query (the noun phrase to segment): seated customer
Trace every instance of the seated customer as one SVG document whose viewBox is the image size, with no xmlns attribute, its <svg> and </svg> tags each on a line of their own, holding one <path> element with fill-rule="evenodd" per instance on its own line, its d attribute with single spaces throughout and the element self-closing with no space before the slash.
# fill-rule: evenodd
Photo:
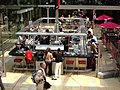
<svg viewBox="0 0 120 90">
<path fill-rule="evenodd" d="M 27 64 L 32 63 L 33 62 L 32 58 L 33 60 L 33 51 L 29 48 L 28 47 L 26 52 L 25 50 L 25 59 Z"/>
</svg>

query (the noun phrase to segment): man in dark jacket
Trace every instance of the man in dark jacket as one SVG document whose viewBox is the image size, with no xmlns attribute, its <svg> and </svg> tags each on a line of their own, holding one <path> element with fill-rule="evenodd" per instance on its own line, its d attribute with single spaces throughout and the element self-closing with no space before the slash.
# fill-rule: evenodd
<svg viewBox="0 0 120 90">
<path fill-rule="evenodd" d="M 51 79 L 53 80 L 57 80 L 57 78 L 59 78 L 61 74 L 62 68 L 62 53 L 60 49 L 59 47 L 55 56 L 55 63 L 56 61 L 55 70 L 55 77 Z"/>
</svg>

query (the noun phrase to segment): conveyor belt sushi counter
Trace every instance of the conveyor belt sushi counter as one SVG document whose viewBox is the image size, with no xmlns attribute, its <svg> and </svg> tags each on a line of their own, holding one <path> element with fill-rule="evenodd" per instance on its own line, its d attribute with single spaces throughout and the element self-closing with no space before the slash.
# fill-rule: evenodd
<svg viewBox="0 0 120 90">
<path fill-rule="evenodd" d="M 62 50 L 63 54 L 63 69 L 66 70 L 77 70 L 75 69 L 82 70 L 91 69 L 95 70 L 95 61 L 94 55 L 90 50 L 89 45 L 88 47 L 86 43 L 87 41 L 87 34 L 82 32 L 77 32 L 77 28 L 75 32 L 61 32 L 60 33 L 59 28 L 54 29 L 56 28 L 50 29 L 52 28 L 45 28 L 48 27 L 42 23 L 40 21 L 44 19 L 38 19 L 38 20 L 32 23 L 32 25 L 27 26 L 23 29 L 16 33 L 17 36 L 18 34 L 18 42 L 16 42 L 17 49 L 16 46 L 9 54 L 18 58 L 22 57 L 24 60 L 24 52 L 26 49 L 24 48 L 28 47 L 31 48 L 34 53 L 34 57 L 33 55 L 35 62 L 37 59 L 37 52 L 41 52 L 47 49 L 48 48 L 50 48 L 52 51 L 53 52 L 57 50 L 59 47 Z M 48 25 L 50 25 L 49 27 L 52 27 L 51 24 Z M 53 27 L 55 27 L 55 24 L 53 24 Z M 77 19 L 73 19 L 72 19 L 73 21 Z M 44 26 L 45 26 L 47 27 L 42 28 Z M 76 21 L 80 21 L 82 20 L 78 20 Z M 23 42 L 21 45 L 21 41 Z M 80 26 L 79 24 L 78 27 Z M 22 49 L 21 47 L 22 44 Z M 76 18 L 78 19 L 80 18 Z M 66 39 L 67 37 L 67 41 Z M 19 46 L 20 44 L 20 48 Z M 20 61 L 19 59 L 18 61 Z"/>
<path fill-rule="evenodd" d="M 50 34 L 46 33 L 47 34 L 43 33 L 45 35 L 49 35 L 53 36 L 51 35 L 55 36 L 53 35 L 62 36 L 60 37 L 68 35 L 66 36 L 70 37 L 72 35 L 79 36 L 81 39 L 81 43 L 80 41 L 78 45 L 78 41 L 76 45 L 76 43 L 74 43 L 73 44 L 74 40 L 70 45 L 68 49 L 68 52 L 64 51 L 64 49 L 65 49 L 63 44 L 57 45 L 59 44 L 42 45 L 44 44 L 34 44 L 34 46 L 32 46 L 32 49 L 34 54 L 33 58 L 34 56 L 34 60 L 36 60 L 37 56 L 36 53 L 39 52 L 46 50 L 48 48 L 50 48 L 52 52 L 56 51 L 59 47 L 62 50 L 63 54 L 63 70 L 68 71 L 70 70 L 71 71 L 85 70 L 90 69 L 95 70 L 95 64 L 96 66 L 95 61 L 96 61 L 94 57 L 94 54 L 93 54 L 89 52 L 88 53 L 88 49 L 85 43 L 85 40 L 82 40 L 85 38 L 86 34 L 81 33 L 77 34 L 79 33 L 65 33 L 61 35 L 60 33 L 53 33 L 55 34 L 49 33 Z M 24 51 L 22 51 L 26 49 L 25 48 L 23 49 L 24 48 L 20 49 L 19 48 L 18 49 L 19 45 L 18 43 L 18 47 L 13 49 L 9 54 L 16 57 L 17 58 L 22 58 L 24 60 L 25 56 L 24 55 Z M 32 34 L 30 35 L 36 35 L 36 32 L 35 34 L 33 33 L 28 33 L 30 34 L 26 33 L 27 34 L 23 33 L 26 35 L 26 34 L 28 35 Z M 24 61 L 23 67 L 24 67 L 25 62 Z M 54 61 L 53 63 L 55 64 Z"/>
</svg>

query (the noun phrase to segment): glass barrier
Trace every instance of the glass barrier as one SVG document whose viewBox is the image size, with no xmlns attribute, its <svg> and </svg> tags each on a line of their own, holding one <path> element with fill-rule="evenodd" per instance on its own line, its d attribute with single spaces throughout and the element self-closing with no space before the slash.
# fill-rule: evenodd
<svg viewBox="0 0 120 90">
<path fill-rule="evenodd" d="M 85 32 L 82 32 L 81 28 L 79 28 L 83 26 L 85 27 L 83 18 L 72 18 L 74 17 L 68 18 L 64 18 L 64 20 L 65 22 L 59 21 L 62 20 L 62 18 L 58 18 L 59 20 L 58 26 L 57 27 L 55 21 L 56 19 L 57 18 L 48 17 L 50 18 L 44 17 L 42 18 L 41 18 L 37 20 L 28 26 L 27 26 L 19 31 L 18 33 L 17 31 L 17 35 L 21 36 L 19 35 L 23 34 L 21 35 L 27 35 L 29 40 L 31 40 L 32 37 L 33 39 L 33 44 L 31 45 L 35 45 L 36 48 L 34 49 L 37 50 L 46 49 L 46 47 L 50 47 L 51 49 L 56 50 L 56 47 L 57 49 L 59 45 L 62 51 L 63 49 L 66 52 L 69 52 L 70 55 L 72 51 L 72 55 L 74 52 L 74 55 L 87 55 L 86 42 L 87 38 L 87 34 Z M 47 21 L 45 22 L 44 20 L 49 20 L 49 21 L 53 20 L 54 22 L 55 23 L 47 23 Z M 86 28 L 84 28 L 84 31 L 87 31 L 86 30 Z M 74 27 L 76 26 L 77 28 Z M 69 44 L 68 46 L 66 45 Z M 65 53 L 67 54 L 69 54 L 67 53 Z"/>
</svg>

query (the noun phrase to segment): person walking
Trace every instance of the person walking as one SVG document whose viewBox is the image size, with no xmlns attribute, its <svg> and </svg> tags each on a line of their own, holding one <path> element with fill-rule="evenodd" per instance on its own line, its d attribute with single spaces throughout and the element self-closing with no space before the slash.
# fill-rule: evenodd
<svg viewBox="0 0 120 90">
<path fill-rule="evenodd" d="M 5 90 L 2 80 L 1 76 L 2 78 L 2 61 L 0 59 L 0 84 L 1 90 Z"/>
<path fill-rule="evenodd" d="M 60 49 L 59 47 L 55 56 L 55 63 L 56 61 L 55 70 L 55 77 L 51 79 L 53 80 L 57 80 L 57 78 L 59 78 L 61 74 L 62 68 L 62 53 Z"/>
<path fill-rule="evenodd" d="M 39 68 L 35 77 L 36 85 L 36 90 L 47 90 L 44 86 L 44 84 L 46 80 L 46 75 L 44 70 L 46 67 L 46 65 L 44 61 L 40 63 L 40 68 Z"/>
</svg>

